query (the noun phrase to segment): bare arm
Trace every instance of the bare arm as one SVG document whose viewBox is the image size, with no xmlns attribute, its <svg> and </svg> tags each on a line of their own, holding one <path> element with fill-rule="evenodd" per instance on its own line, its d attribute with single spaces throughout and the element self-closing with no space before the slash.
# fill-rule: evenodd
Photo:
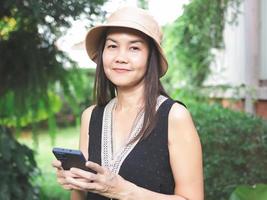
<svg viewBox="0 0 267 200">
<path fill-rule="evenodd" d="M 190 114 L 187 109 L 183 106 L 179 104 L 174 104 L 170 111 L 169 120 L 169 145 L 170 161 L 175 181 L 175 194 L 179 194 L 191 200 L 204 200 L 203 181 L 202 153 L 202 151 L 200 140 L 194 125 Z"/>
<path fill-rule="evenodd" d="M 175 195 L 167 195 L 161 194 L 144 189 L 129 183 L 128 187 L 132 188 L 132 195 L 129 195 L 133 198 L 121 198 L 124 199 L 136 199 L 143 200 L 147 199 L 160 200 L 204 200 L 203 181 L 202 154 L 201 143 L 189 112 L 182 105 L 178 104 L 174 104 L 170 111 L 169 117 L 168 132 L 168 143 L 170 156 L 170 160 L 172 171 L 174 176 L 175 184 Z"/>
<path fill-rule="evenodd" d="M 83 153 L 86 159 L 88 159 L 88 155 L 89 137 L 89 124 L 91 116 L 92 111 L 94 107 L 95 106 L 90 106 L 90 107 L 83 111 L 81 118 L 80 138 L 79 141 L 79 148 Z M 78 190 L 72 190 L 71 195 L 71 199 L 74 200 L 85 200 L 86 198 L 86 192 Z"/>
</svg>

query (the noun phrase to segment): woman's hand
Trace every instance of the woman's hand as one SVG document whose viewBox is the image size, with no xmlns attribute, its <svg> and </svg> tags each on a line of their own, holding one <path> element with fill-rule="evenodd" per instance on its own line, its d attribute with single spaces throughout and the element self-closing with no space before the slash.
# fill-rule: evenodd
<svg viewBox="0 0 267 200">
<path fill-rule="evenodd" d="M 126 188 L 128 188 L 129 182 L 123 179 L 120 175 L 112 173 L 110 170 L 95 163 L 88 161 L 86 164 L 87 167 L 96 172 L 97 173 L 93 173 L 79 169 L 75 168 L 71 168 L 71 173 L 75 176 L 67 176 L 66 181 L 67 179 L 67 183 L 74 186 L 80 190 L 96 193 L 109 198 L 122 199 L 122 197 L 127 195 Z"/>
<path fill-rule="evenodd" d="M 68 178 L 66 177 L 76 178 L 75 174 L 71 173 L 69 170 L 65 170 L 63 169 L 60 161 L 56 160 L 55 159 L 52 163 L 52 166 L 57 169 L 56 170 L 57 181 L 63 188 L 68 190 L 77 189 L 79 190 L 81 188 L 78 188 L 74 185 L 70 184 L 66 179 Z"/>
</svg>

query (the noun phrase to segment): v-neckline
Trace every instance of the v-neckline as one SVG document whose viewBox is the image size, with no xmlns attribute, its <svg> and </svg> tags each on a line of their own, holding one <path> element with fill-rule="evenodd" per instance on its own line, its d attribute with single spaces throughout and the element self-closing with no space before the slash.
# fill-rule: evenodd
<svg viewBox="0 0 267 200">
<path fill-rule="evenodd" d="M 112 109 L 111 118 L 111 142 L 112 160 L 114 160 L 117 156 L 120 152 L 121 153 L 126 146 L 128 144 L 133 140 L 136 135 L 133 135 L 135 130 L 134 127 L 138 126 L 139 125 L 143 126 L 143 123 L 140 124 L 140 119 L 142 123 L 143 119 L 144 112 L 143 108 L 139 109 L 139 110 L 136 115 L 131 126 L 130 130 L 127 135 L 127 136 L 124 141 L 123 141 L 121 146 L 117 149 L 116 146 L 116 142 L 114 139 L 115 134 L 114 129 L 114 114 L 117 103 L 117 101 L 115 101 L 115 102 Z M 138 130 L 138 132 L 137 135 L 139 132 Z"/>
<path fill-rule="evenodd" d="M 117 98 L 113 98 L 105 107 L 103 115 L 102 131 L 101 146 L 101 162 L 102 166 L 106 167 L 110 170 L 115 173 L 119 173 L 120 168 L 123 162 L 136 145 L 139 141 L 141 139 L 137 139 L 135 142 L 129 143 L 133 138 L 137 136 L 141 129 L 143 124 L 144 114 L 144 112 L 140 112 L 137 116 L 135 121 L 134 122 L 130 133 L 129 134 L 128 141 L 125 143 L 128 144 L 121 147 L 113 158 L 112 139 L 112 112 L 117 101 Z M 157 98 L 157 100 L 156 111 L 159 107 L 167 98 L 161 95 Z"/>
</svg>

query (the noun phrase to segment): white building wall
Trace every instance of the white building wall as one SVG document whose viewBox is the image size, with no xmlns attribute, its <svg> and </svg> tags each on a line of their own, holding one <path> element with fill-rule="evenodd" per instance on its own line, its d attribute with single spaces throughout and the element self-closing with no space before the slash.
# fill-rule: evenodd
<svg viewBox="0 0 267 200">
<path fill-rule="evenodd" d="M 244 16 L 244 5 L 242 4 L 240 8 L 241 15 L 240 13 L 237 20 L 238 24 L 226 24 L 224 31 L 224 38 L 225 48 L 222 50 L 214 50 L 215 58 L 214 62 L 212 63 L 211 68 L 212 73 L 208 79 L 205 84 L 210 85 L 223 85 L 227 84 L 228 85 L 237 86 L 245 83 L 245 70 L 244 72 L 245 64 L 245 48 L 244 21 L 245 23 Z M 228 14 L 231 15 L 231 10 Z"/>
<path fill-rule="evenodd" d="M 214 63 L 212 63 L 211 68 L 212 73 L 209 77 L 205 84 L 206 85 L 223 85 L 225 84 L 235 86 L 245 84 L 246 80 L 246 76 L 245 65 L 246 64 L 245 49 L 247 42 L 245 38 L 245 27 L 244 4 L 242 4 L 240 8 L 241 14 L 239 14 L 237 21 L 238 21 L 238 25 L 233 25 L 227 24 L 224 31 L 224 35 L 225 49 L 220 51 L 214 50 L 215 56 L 216 54 Z M 259 78 L 262 80 L 267 80 L 267 0 L 259 0 L 261 4 L 260 9 L 261 13 L 260 18 L 260 61 Z"/>
<path fill-rule="evenodd" d="M 267 80 L 267 0 L 261 0 L 261 61 L 260 78 L 262 80 Z"/>
</svg>

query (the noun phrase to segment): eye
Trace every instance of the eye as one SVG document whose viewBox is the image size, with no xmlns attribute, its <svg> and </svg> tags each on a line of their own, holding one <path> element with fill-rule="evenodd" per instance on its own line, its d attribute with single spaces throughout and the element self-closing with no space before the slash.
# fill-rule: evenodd
<svg viewBox="0 0 267 200">
<path fill-rule="evenodd" d="M 140 50 L 140 48 L 136 46 L 132 46 L 131 48 L 130 46 L 130 50 L 136 51 Z"/>
<path fill-rule="evenodd" d="M 111 44 L 106 46 L 108 47 L 106 48 L 113 49 L 117 47 L 115 44 Z"/>
</svg>

